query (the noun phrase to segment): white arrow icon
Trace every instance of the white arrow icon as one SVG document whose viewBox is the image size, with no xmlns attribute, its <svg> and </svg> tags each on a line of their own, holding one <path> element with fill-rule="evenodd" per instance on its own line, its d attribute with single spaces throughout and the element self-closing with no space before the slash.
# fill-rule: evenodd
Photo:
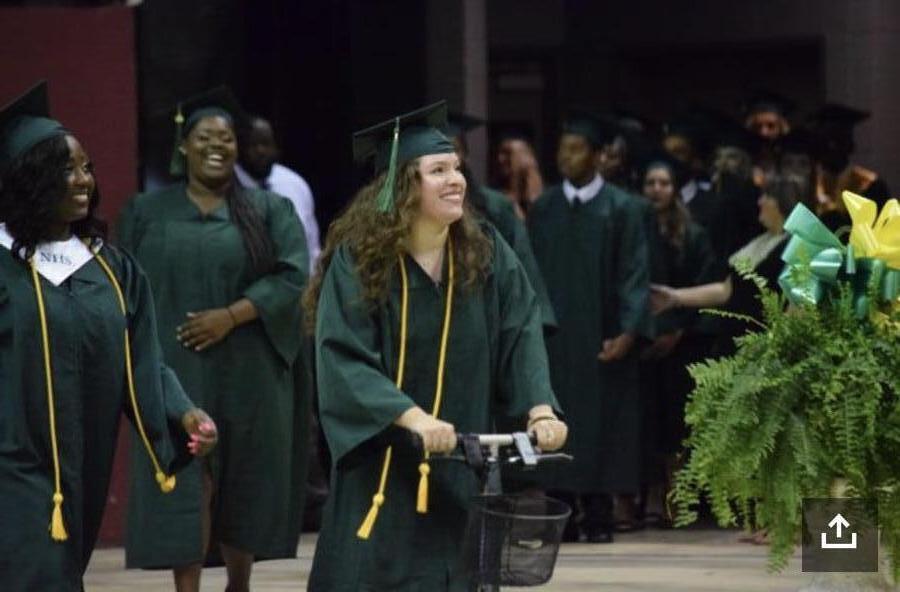
<svg viewBox="0 0 900 592">
<path fill-rule="evenodd" d="M 857 533 L 851 533 L 851 542 L 847 543 L 827 543 L 827 533 L 823 532 L 821 535 L 821 549 L 857 549 Z M 837 538 L 841 539 L 843 534 L 842 530 L 850 526 L 849 522 L 839 513 L 829 522 L 828 526 L 836 529 Z"/>
<path fill-rule="evenodd" d="M 829 522 L 828 526 L 832 528 L 836 528 L 837 538 L 842 538 L 842 529 L 850 526 L 849 522 L 839 513 Z"/>
</svg>

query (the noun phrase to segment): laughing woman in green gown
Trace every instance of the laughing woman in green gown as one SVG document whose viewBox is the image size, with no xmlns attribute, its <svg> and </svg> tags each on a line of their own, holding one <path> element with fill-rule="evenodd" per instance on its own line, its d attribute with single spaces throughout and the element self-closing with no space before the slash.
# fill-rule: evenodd
<svg viewBox="0 0 900 592">
<path fill-rule="evenodd" d="M 262 190 L 243 189 L 234 181 L 234 164 L 237 153 L 236 122 L 241 120 L 240 110 L 229 91 L 218 89 L 181 103 L 178 114 L 184 118 L 174 165 L 186 164 L 187 181 L 132 198 L 121 215 L 118 229 L 120 242 L 144 266 L 152 284 L 164 356 L 194 401 L 206 408 L 220 428 L 220 445 L 207 463 L 198 463 L 183 477 L 184 486 L 175 495 L 160 496 L 138 470 L 133 481 L 126 560 L 129 567 L 173 567 L 177 591 L 197 590 L 207 552 L 220 553 L 227 567 L 229 592 L 247 591 L 253 560 L 295 557 L 302 511 L 302 456 L 305 452 L 303 405 L 296 395 L 294 373 L 302 338 L 300 298 L 307 274 L 308 258 L 303 230 L 288 199 Z"/>
<path fill-rule="evenodd" d="M 318 388 L 322 425 L 333 456 L 332 482 L 308 588 L 314 592 L 454 591 L 469 589 L 455 562 L 470 497 L 478 491 L 474 477 L 465 466 L 427 462 L 427 456 L 399 442 L 389 447 L 390 433 L 401 427 L 419 434 L 428 453 L 448 451 L 455 446 L 457 432 L 490 432 L 497 412 L 516 419 L 536 435 L 542 449 L 555 449 L 563 445 L 568 430 L 553 411 L 558 407 L 549 382 L 540 307 L 519 260 L 491 226 L 478 224 L 464 201 L 466 185 L 453 144 L 437 129 L 446 120 L 446 104 L 440 103 L 356 134 L 354 153 L 360 162 L 374 158 L 377 178 L 359 192 L 346 211 L 332 225 L 322 260 L 305 296 L 307 319 L 315 322 Z"/>
<path fill-rule="evenodd" d="M 0 113 L 0 163 L 2 178 L 0 193 L 0 381 L 0 587 L 6 592 L 47 591 L 78 592 L 97 538 L 108 489 L 121 414 L 125 413 L 137 428 L 150 479 L 158 490 L 170 490 L 177 484 L 171 471 L 191 458 L 186 452 L 205 454 L 215 442 L 215 428 L 207 416 L 189 401 L 173 373 L 162 364 L 148 279 L 131 257 L 105 242 L 105 225 L 94 216 L 99 200 L 91 163 L 79 142 L 57 122 L 47 117 L 46 85 L 41 84 Z M 194 441 L 185 448 L 188 432 Z"/>
</svg>

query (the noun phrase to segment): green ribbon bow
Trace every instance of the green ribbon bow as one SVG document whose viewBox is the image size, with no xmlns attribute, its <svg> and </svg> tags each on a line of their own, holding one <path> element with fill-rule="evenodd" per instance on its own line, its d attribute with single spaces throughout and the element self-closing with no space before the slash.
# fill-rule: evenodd
<svg viewBox="0 0 900 592">
<path fill-rule="evenodd" d="M 783 292 L 791 303 L 817 305 L 835 292 L 841 282 L 849 283 L 852 291 L 854 312 L 858 318 L 868 317 L 870 306 L 870 295 L 874 295 L 878 302 L 893 302 L 900 294 L 900 270 L 889 267 L 884 260 L 876 257 L 856 257 L 854 245 L 844 245 L 804 204 L 797 204 L 784 224 L 785 231 L 792 236 L 782 255 L 782 259 L 786 265 L 778 280 Z"/>
</svg>

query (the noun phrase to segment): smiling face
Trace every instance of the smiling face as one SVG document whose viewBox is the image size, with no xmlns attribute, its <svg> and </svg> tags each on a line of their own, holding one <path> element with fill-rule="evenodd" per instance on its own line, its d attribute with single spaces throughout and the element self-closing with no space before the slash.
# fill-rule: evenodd
<svg viewBox="0 0 900 592">
<path fill-rule="evenodd" d="M 237 155 L 237 143 L 235 134 L 230 122 L 222 116 L 214 115 L 203 118 L 195 124 L 183 142 L 181 147 L 186 157 L 188 173 L 190 177 L 209 187 L 218 187 L 230 181 L 233 175 L 234 166 Z"/>
<path fill-rule="evenodd" d="M 68 134 L 65 138 L 69 153 L 69 158 L 65 169 L 66 185 L 66 195 L 58 202 L 56 213 L 58 222 L 63 225 L 69 225 L 88 216 L 90 205 L 90 201 L 95 189 L 95 182 L 92 163 L 78 140 Z"/>
<path fill-rule="evenodd" d="M 424 155 L 419 160 L 418 169 L 420 181 L 420 195 L 418 217 L 420 221 L 441 227 L 448 226 L 462 217 L 466 186 L 466 181 L 461 171 L 461 161 L 455 153 Z"/>
</svg>

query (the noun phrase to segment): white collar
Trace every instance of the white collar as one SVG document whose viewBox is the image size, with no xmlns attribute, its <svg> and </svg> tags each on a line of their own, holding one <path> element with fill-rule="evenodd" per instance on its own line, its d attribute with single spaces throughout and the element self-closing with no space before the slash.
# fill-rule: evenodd
<svg viewBox="0 0 900 592">
<path fill-rule="evenodd" d="M 603 186 L 604 180 L 600 174 L 596 173 L 592 181 L 584 186 L 577 188 L 567 179 L 562 182 L 562 188 L 568 202 L 572 204 L 577 197 L 581 203 L 585 203 L 593 199 L 599 193 Z"/>
<path fill-rule="evenodd" d="M 74 235 L 64 241 L 51 241 L 38 244 L 35 249 L 34 260 L 38 272 L 53 285 L 58 286 L 76 272 L 94 257 L 94 252 L 86 246 L 83 241 Z M 9 233 L 5 224 L 0 223 L 0 245 L 8 250 L 12 249 L 14 239 Z"/>
</svg>

